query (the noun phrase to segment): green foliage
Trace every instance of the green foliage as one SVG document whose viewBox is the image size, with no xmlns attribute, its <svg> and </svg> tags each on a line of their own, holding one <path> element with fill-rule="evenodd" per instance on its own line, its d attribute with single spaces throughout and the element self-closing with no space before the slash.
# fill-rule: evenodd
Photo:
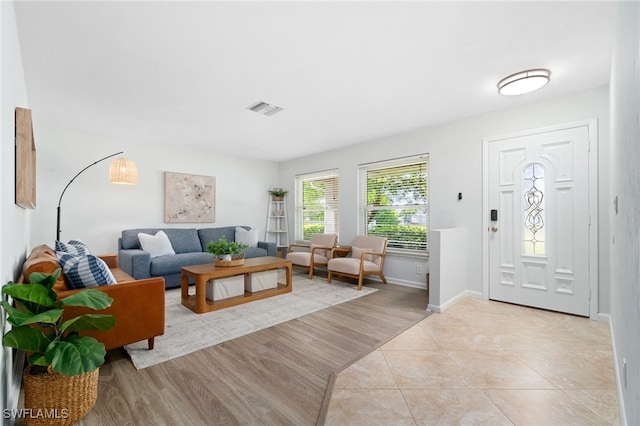
<svg viewBox="0 0 640 426">
<path fill-rule="evenodd" d="M 374 219 L 378 225 L 389 226 L 394 226 L 398 224 L 398 217 L 397 213 L 393 210 L 380 210 L 374 214 Z"/>
<path fill-rule="evenodd" d="M 368 205 L 373 206 L 408 205 L 415 205 L 424 204 L 427 198 L 426 171 L 421 171 L 415 170 L 408 173 L 403 166 L 399 166 L 396 174 L 393 173 L 367 178 L 367 185 L 368 190 L 367 197 Z"/>
<path fill-rule="evenodd" d="M 405 225 L 399 225 L 378 225 L 367 231 L 367 235 L 374 236 L 380 236 L 388 238 L 388 247 L 418 250 L 424 250 L 427 240 L 427 231 L 425 226 Z"/>
<path fill-rule="evenodd" d="M 287 195 L 288 193 L 288 191 L 282 188 L 274 188 L 274 189 L 267 190 L 271 196 L 278 197 L 283 197 Z"/>
<path fill-rule="evenodd" d="M 325 229 L 323 224 L 305 224 L 303 227 L 303 239 L 309 241 L 313 235 L 317 234 L 324 233 Z"/>
<path fill-rule="evenodd" d="M 99 310 L 111 306 L 112 298 L 99 290 L 91 289 L 83 290 L 59 300 L 52 288 L 60 273 L 58 268 L 54 274 L 34 273 L 29 276 L 30 284 L 9 283 L 2 287 L 2 293 L 12 297 L 15 302 L 16 308 L 5 301 L 0 302 L 6 313 L 8 322 L 14 327 L 3 336 L 3 345 L 30 353 L 28 358 L 31 365 L 50 367 L 58 373 L 71 376 L 93 371 L 104 363 L 106 352 L 103 344 L 92 337 L 80 336 L 80 331 L 110 330 L 115 324 L 114 315 L 93 314 L 85 314 L 62 321 L 65 306 L 76 306 Z"/>
<path fill-rule="evenodd" d="M 217 242 L 212 241 L 208 244 L 207 248 L 207 252 L 211 253 L 218 257 L 222 255 L 228 254 L 234 256 L 238 255 L 248 248 L 248 246 L 242 243 L 236 242 L 235 241 L 231 242 L 227 241 L 226 236 L 223 235 Z"/>
<path fill-rule="evenodd" d="M 382 236 L 387 237 L 389 247 L 414 250 L 425 250 L 427 243 L 427 227 L 423 225 L 417 225 L 411 224 L 412 217 L 422 210 L 427 202 L 428 191 L 426 182 L 427 176 L 425 168 L 416 164 L 415 167 L 400 166 L 369 173 L 367 180 L 367 222 L 369 226 L 367 230 L 368 235 Z M 380 209 L 385 207 L 389 209 Z"/>
</svg>

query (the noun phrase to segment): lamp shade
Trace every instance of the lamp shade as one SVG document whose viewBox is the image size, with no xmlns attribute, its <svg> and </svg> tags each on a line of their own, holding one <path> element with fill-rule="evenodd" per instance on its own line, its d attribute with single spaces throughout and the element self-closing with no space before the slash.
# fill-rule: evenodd
<svg viewBox="0 0 640 426">
<path fill-rule="evenodd" d="M 137 184 L 137 169 L 135 165 L 132 161 L 125 158 L 117 158 L 111 163 L 109 171 L 109 178 L 111 183 L 120 184 Z"/>
<path fill-rule="evenodd" d="M 546 69 L 530 69 L 532 70 L 523 71 L 509 76 L 503 79 L 497 84 L 499 93 L 508 96 L 518 95 L 534 91 L 546 85 L 550 79 L 550 71 Z"/>
</svg>

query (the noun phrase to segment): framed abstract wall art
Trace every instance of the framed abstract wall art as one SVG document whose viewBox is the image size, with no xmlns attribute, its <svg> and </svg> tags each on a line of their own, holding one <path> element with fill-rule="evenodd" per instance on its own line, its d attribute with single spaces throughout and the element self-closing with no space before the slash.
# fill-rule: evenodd
<svg viewBox="0 0 640 426">
<path fill-rule="evenodd" d="M 164 172 L 165 202 L 164 222 L 169 223 L 192 223 L 215 222 L 215 177 L 180 173 L 170 172 Z"/>
</svg>

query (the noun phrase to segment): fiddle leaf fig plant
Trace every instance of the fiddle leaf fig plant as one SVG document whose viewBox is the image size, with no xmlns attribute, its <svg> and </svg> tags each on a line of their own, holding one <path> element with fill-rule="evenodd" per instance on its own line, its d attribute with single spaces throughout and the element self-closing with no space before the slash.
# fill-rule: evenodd
<svg viewBox="0 0 640 426">
<path fill-rule="evenodd" d="M 108 330 L 116 324 L 113 315 L 97 314 L 85 314 L 62 320 L 65 307 L 76 306 L 99 310 L 111 306 L 113 299 L 103 292 L 93 289 L 86 289 L 58 300 L 53 286 L 61 272 L 58 268 L 53 274 L 33 273 L 29 276 L 29 284 L 9 283 L 2 287 L 2 293 L 12 297 L 15 302 L 15 307 L 5 301 L 0 302 L 6 313 L 7 320 L 13 327 L 3 337 L 3 345 L 27 352 L 29 364 L 42 367 L 42 372 L 49 369 L 64 375 L 73 376 L 93 371 L 103 364 L 106 353 L 104 345 L 92 337 L 79 335 L 80 331 Z"/>
</svg>

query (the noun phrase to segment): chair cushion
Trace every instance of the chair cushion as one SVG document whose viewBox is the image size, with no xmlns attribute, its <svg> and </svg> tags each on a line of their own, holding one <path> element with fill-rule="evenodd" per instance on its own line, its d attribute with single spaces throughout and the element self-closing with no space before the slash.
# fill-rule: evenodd
<svg viewBox="0 0 640 426">
<path fill-rule="evenodd" d="M 306 266 L 310 266 L 310 252 L 303 252 L 297 251 L 299 252 L 291 252 L 286 254 L 286 260 L 291 261 L 293 265 Z"/>
<path fill-rule="evenodd" d="M 139 233 L 138 236 L 141 246 L 144 251 L 149 252 L 151 258 L 167 255 L 174 255 L 175 252 L 167 235 L 162 231 L 158 231 L 155 235 L 151 235 L 144 233 Z"/>
<path fill-rule="evenodd" d="M 327 268 L 331 271 L 340 272 L 353 275 L 359 275 L 360 269 L 360 260 L 352 258 L 336 258 L 329 260 Z M 364 260 L 363 265 L 364 271 L 371 272 L 375 272 L 379 271 L 379 266 L 372 262 Z"/>
<path fill-rule="evenodd" d="M 374 253 L 384 253 L 386 250 L 387 239 L 385 237 L 369 236 L 356 236 L 352 248 L 357 247 L 362 249 L 366 249 Z M 380 265 L 382 261 L 382 256 L 372 256 L 372 261 L 378 265 Z"/>
<path fill-rule="evenodd" d="M 337 242 L 337 234 L 314 234 L 311 239 L 311 247 L 329 247 L 334 248 Z M 331 253 L 327 250 L 316 250 L 315 254 L 318 254 L 322 256 L 329 257 Z"/>
<path fill-rule="evenodd" d="M 111 284 L 115 284 L 116 281 L 107 264 L 101 259 L 93 255 L 83 256 L 78 256 L 62 252 L 57 252 L 56 254 L 61 267 L 67 279 L 68 285 L 71 289 L 76 289 L 93 287 Z"/>
<path fill-rule="evenodd" d="M 293 264 L 300 266 L 310 266 L 311 256 L 311 252 L 298 251 L 294 251 L 287 254 L 286 260 L 290 260 Z M 322 265 L 327 264 L 328 260 L 326 256 L 315 254 L 314 259 L 314 264 Z"/>
<path fill-rule="evenodd" d="M 368 252 L 372 252 L 372 250 L 358 247 L 352 247 L 351 250 L 352 254 L 352 258 L 356 259 L 360 259 L 363 252 L 365 253 Z M 369 261 L 373 261 L 373 256 L 369 254 L 365 254 L 364 259 L 365 260 Z"/>
</svg>

